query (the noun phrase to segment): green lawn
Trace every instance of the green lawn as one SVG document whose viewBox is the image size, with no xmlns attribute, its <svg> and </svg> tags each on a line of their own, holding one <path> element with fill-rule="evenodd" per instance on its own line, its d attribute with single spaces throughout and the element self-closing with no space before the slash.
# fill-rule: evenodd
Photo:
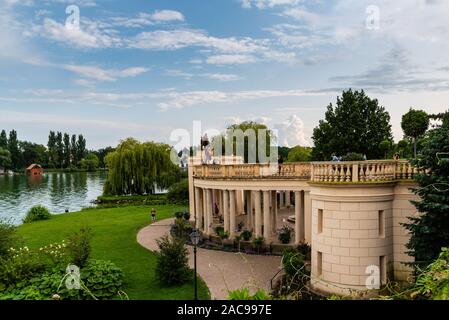
<svg viewBox="0 0 449 320">
<path fill-rule="evenodd" d="M 52 216 L 50 220 L 34 222 L 20 226 L 19 233 L 24 239 L 24 244 L 31 248 L 37 248 L 55 242 L 59 242 L 66 239 L 68 235 L 83 226 L 88 226 L 93 230 L 92 247 L 92 258 L 112 261 L 123 270 L 125 283 L 124 291 L 128 294 L 130 299 L 159 299 L 164 300 L 193 299 L 193 282 L 179 287 L 166 288 L 160 285 L 155 274 L 156 260 L 156 255 L 138 244 L 136 238 L 137 232 L 143 227 L 150 223 L 150 207 L 134 206 L 132 207 L 125 207 L 101 209 L 90 209 L 79 212 Z M 173 216 L 176 206 L 156 206 L 158 219 L 163 219 Z M 199 299 L 209 299 L 208 289 L 204 283 L 200 280 L 199 291 Z"/>
</svg>

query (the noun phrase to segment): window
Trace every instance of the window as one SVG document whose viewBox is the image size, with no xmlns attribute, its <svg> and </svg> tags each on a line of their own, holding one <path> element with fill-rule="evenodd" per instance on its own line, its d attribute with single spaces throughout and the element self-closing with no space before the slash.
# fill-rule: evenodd
<svg viewBox="0 0 449 320">
<path fill-rule="evenodd" d="M 385 212 L 382 210 L 378 212 L 378 217 L 379 233 L 379 237 L 384 238 L 385 236 Z"/>
<path fill-rule="evenodd" d="M 322 252 L 317 252 L 317 276 L 321 276 L 322 274 Z"/>
<path fill-rule="evenodd" d="M 318 226 L 317 233 L 319 234 L 323 232 L 323 211 L 324 210 L 320 209 L 318 211 Z"/>
<path fill-rule="evenodd" d="M 386 256 L 380 256 L 379 266 L 380 280 L 381 285 L 384 284 L 386 284 L 387 277 L 386 274 Z"/>
</svg>

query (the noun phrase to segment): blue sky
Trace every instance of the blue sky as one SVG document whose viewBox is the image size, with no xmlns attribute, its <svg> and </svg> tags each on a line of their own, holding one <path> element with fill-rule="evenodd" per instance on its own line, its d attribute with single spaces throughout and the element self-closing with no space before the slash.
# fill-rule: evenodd
<svg viewBox="0 0 449 320">
<path fill-rule="evenodd" d="M 221 130 L 228 124 L 245 120 L 261 121 L 278 130 L 280 145 L 310 145 L 312 130 L 324 116 L 325 108 L 346 88 L 364 89 L 390 111 L 395 139 L 401 139 L 400 118 L 410 107 L 421 108 L 433 113 L 446 110 L 449 96 L 449 40 L 449 2 L 441 0 L 332 0 L 188 0 L 141 1 L 85 0 L 0 0 L 0 128 L 18 130 L 19 138 L 46 144 L 49 129 L 85 134 L 90 148 L 116 145 L 120 139 L 132 136 L 142 140 L 169 141 L 170 133 L 177 128 L 192 130 L 192 121 L 201 121 L 203 129 L 214 128 Z M 80 11 L 80 26 L 76 29 L 66 25 L 68 5 L 77 5 Z"/>
</svg>

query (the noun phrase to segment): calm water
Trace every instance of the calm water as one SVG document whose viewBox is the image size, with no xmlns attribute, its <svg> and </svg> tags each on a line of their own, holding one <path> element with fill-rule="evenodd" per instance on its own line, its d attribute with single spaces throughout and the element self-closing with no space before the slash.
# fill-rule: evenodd
<svg viewBox="0 0 449 320">
<path fill-rule="evenodd" d="M 17 224 L 21 223 L 22 220 L 29 208 L 35 205 L 41 204 L 49 209 L 51 213 L 62 213 L 67 209 L 72 212 L 92 205 L 90 202 L 102 194 L 103 188 L 107 173 L 106 172 L 86 173 L 46 173 L 40 177 L 33 177 L 24 175 L 4 176 L 0 176 L 0 220 L 5 219 Z"/>
</svg>

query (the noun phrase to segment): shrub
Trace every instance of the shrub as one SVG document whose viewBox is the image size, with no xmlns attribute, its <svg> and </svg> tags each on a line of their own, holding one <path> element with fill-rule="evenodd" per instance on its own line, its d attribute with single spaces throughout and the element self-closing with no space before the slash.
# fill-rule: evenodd
<svg viewBox="0 0 449 320">
<path fill-rule="evenodd" d="M 180 219 L 176 219 L 173 225 L 171 226 L 170 233 L 173 237 L 181 239 L 183 241 L 188 241 L 193 230 L 193 228 L 189 221 L 187 221 L 182 218 Z"/>
<path fill-rule="evenodd" d="M 170 201 L 176 202 L 183 201 L 188 201 L 189 197 L 189 187 L 188 180 L 183 180 L 179 182 L 174 184 L 169 187 L 167 195 L 167 199 Z"/>
<path fill-rule="evenodd" d="M 363 154 L 355 153 L 351 152 L 353 153 L 349 153 L 344 156 L 341 157 L 341 161 L 364 161 L 364 156 Z"/>
<path fill-rule="evenodd" d="M 90 241 L 92 236 L 91 229 L 87 227 L 81 227 L 80 230 L 72 234 L 69 238 L 67 245 L 67 251 L 70 258 L 70 262 L 81 268 L 85 266 L 89 258 L 91 252 L 91 248 Z"/>
<path fill-rule="evenodd" d="M 306 243 L 301 243 L 297 246 L 297 250 L 303 255 L 304 259 L 310 261 L 311 259 L 311 246 Z"/>
<path fill-rule="evenodd" d="M 34 221 L 45 220 L 49 219 L 51 216 L 50 211 L 49 213 L 48 209 L 43 206 L 39 205 L 32 207 L 28 212 L 24 220 L 22 221 L 25 223 L 29 223 Z"/>
<path fill-rule="evenodd" d="M 278 236 L 279 242 L 280 240 L 282 244 L 289 244 L 292 236 L 292 229 L 290 226 L 284 225 L 278 232 Z"/>
<path fill-rule="evenodd" d="M 297 249 L 289 248 L 284 250 L 282 258 L 282 262 L 286 275 L 291 279 L 297 278 L 299 276 L 305 273 L 304 257 Z"/>
<path fill-rule="evenodd" d="M 123 284 L 123 271 L 113 263 L 109 261 L 97 260 L 92 260 L 87 263 L 86 267 L 81 270 L 81 280 L 93 296 L 100 300 L 104 299 L 108 299 L 116 296 L 121 289 Z M 93 297 L 85 290 L 83 290 L 82 297 L 85 299 L 90 299 Z"/>
<path fill-rule="evenodd" d="M 184 241 L 176 237 L 170 237 L 166 235 L 157 241 L 160 250 L 157 254 L 157 259 L 156 274 L 159 280 L 162 284 L 170 286 L 183 284 L 188 280 L 191 273 L 188 264 L 188 252 Z"/>
<path fill-rule="evenodd" d="M 252 236 L 252 232 L 248 230 L 244 230 L 241 234 L 241 238 L 242 237 L 244 241 L 248 241 L 250 240 Z"/>
<path fill-rule="evenodd" d="M 18 240 L 17 233 L 16 234 L 17 229 L 16 227 L 8 223 L 0 222 L 0 258 L 3 257 L 7 256 L 9 253 L 9 249 L 16 246 Z"/>
<path fill-rule="evenodd" d="M 215 232 L 219 237 L 220 235 L 220 234 L 224 232 L 224 227 L 220 226 L 216 226 L 218 227 L 215 227 Z"/>
<path fill-rule="evenodd" d="M 270 296 L 266 292 L 261 289 L 258 290 L 255 294 L 251 295 L 248 288 L 245 288 L 236 290 L 232 291 L 229 291 L 228 296 L 228 300 L 270 300 Z"/>
</svg>

